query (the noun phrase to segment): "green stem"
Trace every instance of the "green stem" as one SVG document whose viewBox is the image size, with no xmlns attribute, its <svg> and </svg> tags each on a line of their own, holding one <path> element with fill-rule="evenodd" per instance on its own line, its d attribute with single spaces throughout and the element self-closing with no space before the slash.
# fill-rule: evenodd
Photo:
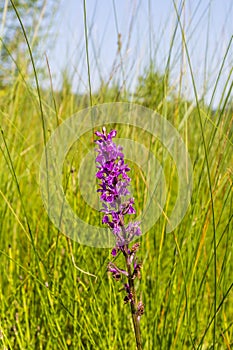
<svg viewBox="0 0 233 350">
<path fill-rule="evenodd" d="M 142 350 L 142 343 L 141 338 L 140 325 L 138 317 L 136 313 L 137 312 L 136 305 L 137 302 L 136 297 L 135 289 L 134 285 L 134 281 L 132 277 L 131 265 L 129 261 L 128 260 L 127 255 L 125 255 L 126 262 L 128 275 L 128 281 L 130 289 L 130 290 L 133 296 L 133 299 L 130 304 L 131 304 L 131 311 L 134 329 L 135 337 L 136 338 L 137 350 Z M 125 248 L 128 250 L 128 247 Z"/>
</svg>

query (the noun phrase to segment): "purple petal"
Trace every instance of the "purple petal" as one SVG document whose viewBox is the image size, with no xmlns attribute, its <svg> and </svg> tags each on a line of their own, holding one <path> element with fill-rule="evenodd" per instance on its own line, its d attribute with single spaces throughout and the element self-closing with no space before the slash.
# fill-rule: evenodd
<svg viewBox="0 0 233 350">
<path fill-rule="evenodd" d="M 98 155 L 96 158 L 96 162 L 98 162 L 102 164 L 105 159 L 104 158 L 102 155 Z"/>
<path fill-rule="evenodd" d="M 116 136 L 117 132 L 116 130 L 112 130 L 108 135 L 107 137 L 109 141 L 110 138 L 110 140 Z"/>
<path fill-rule="evenodd" d="M 135 214 L 136 212 L 134 208 L 133 209 L 132 205 L 130 205 L 127 213 L 130 214 Z"/>
<path fill-rule="evenodd" d="M 103 138 L 106 136 L 104 134 L 98 131 L 97 132 L 96 130 L 95 135 L 99 137 Z"/>
<path fill-rule="evenodd" d="M 103 172 L 102 171 L 98 171 L 96 174 L 96 176 L 98 179 L 102 179 L 103 177 Z"/>
<path fill-rule="evenodd" d="M 117 254 L 117 249 L 115 248 L 113 248 L 111 253 L 113 257 L 114 255 L 114 258 Z"/>
<path fill-rule="evenodd" d="M 102 218 L 102 223 L 109 223 L 109 219 L 107 215 L 104 215 L 103 220 Z"/>
</svg>

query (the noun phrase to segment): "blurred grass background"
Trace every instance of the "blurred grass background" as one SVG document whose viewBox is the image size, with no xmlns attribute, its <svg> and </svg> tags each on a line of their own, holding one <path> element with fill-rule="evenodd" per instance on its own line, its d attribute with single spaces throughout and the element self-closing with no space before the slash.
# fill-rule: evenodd
<svg viewBox="0 0 233 350">
<path fill-rule="evenodd" d="M 40 42 L 46 39 L 50 21 L 57 16 L 58 2 L 26 1 L 6 1 L 1 4 L 1 24 L 6 33 L 1 40 L 0 113 L 1 117 L 0 244 L 0 302 L 1 306 L 0 325 L 0 343 L 3 349 L 122 349 L 135 348 L 129 306 L 123 304 L 124 293 L 119 292 L 120 287 L 106 274 L 106 267 L 111 255 L 111 250 L 87 247 L 70 240 L 55 228 L 48 218 L 41 199 L 38 182 L 39 165 L 44 146 L 53 131 L 68 117 L 88 106 L 108 102 L 133 102 L 155 110 L 172 123 L 184 139 L 193 162 L 193 194 L 189 209 L 181 223 L 172 233 L 166 235 L 166 217 L 161 216 L 154 227 L 140 239 L 141 244 L 140 257 L 143 262 L 142 278 L 138 287 L 145 304 L 145 315 L 140 319 L 144 349 L 232 349 L 233 343 L 232 250 L 233 246 L 232 145 L 232 40 L 227 41 L 219 62 L 207 72 L 200 66 L 203 76 L 203 85 L 200 93 L 187 43 L 184 17 L 186 2 L 171 2 L 172 15 L 176 18 L 164 69 L 159 69 L 156 63 L 156 49 L 134 83 L 126 73 L 131 71 L 125 62 L 120 33 L 114 64 L 108 76 L 103 78 L 97 88 L 92 89 L 92 72 L 99 62 L 97 46 L 96 55 L 90 58 L 87 54 L 91 46 L 96 47 L 91 28 L 96 18 L 90 17 L 83 1 L 83 54 L 79 61 L 87 71 L 84 91 L 74 90 L 72 70 L 68 66 L 61 72 L 62 84 L 55 89 L 49 60 L 43 65 L 39 62 Z M 91 132 L 71 148 L 64 165 L 64 187 L 68 200 L 75 211 L 79 210 L 81 198 L 75 182 L 80 159 L 77 155 L 82 147 L 85 155 L 85 141 L 90 149 L 94 147 Z M 177 179 L 163 155 L 159 145 L 151 143 L 151 151 L 155 153 L 164 170 L 168 192 L 166 204 L 164 210 L 169 213 L 175 202 Z M 136 206 L 142 205 L 145 188 L 141 174 L 132 163 L 133 186 Z M 172 51 L 179 41 L 180 45 L 175 57 L 180 63 L 179 73 L 172 63 Z M 183 80 L 184 68 L 189 77 L 191 97 L 184 90 Z M 92 210 L 82 202 L 82 217 L 90 218 Z M 118 127 L 119 136 L 123 137 L 132 132 L 122 125 Z M 152 36 L 149 41 L 153 47 L 159 46 L 161 38 Z M 120 15 L 113 0 L 116 29 Z M 195 18 L 195 32 L 201 31 L 202 21 Z M 128 38 L 136 25 L 132 12 Z M 141 143 L 140 131 L 134 130 L 134 138 Z M 209 61 L 208 40 L 204 52 L 204 58 Z M 222 84 L 221 78 L 223 74 L 226 78 Z M 139 34 L 140 43 L 145 39 Z M 99 220 L 97 214 L 95 221 L 98 226 Z M 149 10 L 151 1 L 146 2 Z M 96 8 L 102 5 L 96 1 Z M 210 6 L 211 1 L 203 1 Z"/>
</svg>

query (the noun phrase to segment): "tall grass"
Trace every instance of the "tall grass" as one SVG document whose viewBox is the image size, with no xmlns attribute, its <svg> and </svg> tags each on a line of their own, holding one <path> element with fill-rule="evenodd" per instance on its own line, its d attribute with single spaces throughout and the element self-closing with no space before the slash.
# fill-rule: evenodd
<svg viewBox="0 0 233 350">
<path fill-rule="evenodd" d="M 159 112 L 174 125 L 185 141 L 193 163 L 193 193 L 189 208 L 180 225 L 170 234 L 166 234 L 166 215 L 161 215 L 155 226 L 141 238 L 141 256 L 143 267 L 140 287 L 145 305 L 145 314 L 141 320 L 143 349 L 231 349 L 233 345 L 232 251 L 233 247 L 232 144 L 232 68 L 225 66 L 233 45 L 230 40 L 217 69 L 217 78 L 210 91 L 206 73 L 204 95 L 200 96 L 192 61 L 182 10 L 174 3 L 173 10 L 176 15 L 176 24 L 172 34 L 164 72 L 157 72 L 152 52 L 148 66 L 136 86 L 132 86 L 132 81 L 124 62 L 124 53 L 119 41 L 120 79 L 116 61 L 109 76 L 97 92 L 91 91 L 94 62 L 98 66 L 98 55 L 95 62 L 90 61 L 90 55 L 83 56 L 83 64 L 89 66 L 88 72 L 89 87 L 86 94 L 75 95 L 71 90 L 72 80 L 64 79 L 62 91 L 55 91 L 51 80 L 50 88 L 43 88 L 34 61 L 34 54 L 21 21 L 20 26 L 27 43 L 26 61 L 30 58 L 35 84 L 31 82 L 31 77 L 19 65 L 11 84 L 2 86 L 0 93 L 1 137 L 0 236 L 0 302 L 1 306 L 0 327 L 0 342 L 3 349 L 126 349 L 135 347 L 128 305 L 123 305 L 123 295 L 105 272 L 110 255 L 110 250 L 79 245 L 59 232 L 49 220 L 41 199 L 38 182 L 39 165 L 45 142 L 60 123 L 68 117 L 91 104 L 120 101 L 129 101 L 142 104 Z M 77 174 L 82 158 L 90 148 L 94 147 L 92 132 L 86 134 L 71 148 L 63 167 L 63 187 L 72 208 L 85 220 L 92 220 L 98 226 L 100 218 L 83 200 L 77 184 Z M 163 147 L 147 135 L 143 141 L 157 157 L 164 170 L 168 192 L 164 212 L 170 214 L 176 199 L 177 176 Z M 145 184 L 143 174 L 131 163 L 134 195 L 139 211 L 144 202 Z M 183 95 L 183 67 L 185 60 L 195 98 L 189 99 Z M 142 143 L 141 131 L 123 126 L 117 126 L 120 137 L 132 137 Z M 85 53 L 93 44 L 88 23 L 88 12 L 84 11 L 86 30 Z M 181 62 L 177 89 L 172 79 L 175 73 L 174 58 Z M 133 12 L 127 42 L 131 43 L 130 36 L 136 22 Z M 216 91 L 221 86 L 222 92 L 217 105 L 213 106 Z M 176 47 L 178 32 L 181 37 L 181 46 L 174 56 L 173 51 Z M 114 5 L 116 29 L 120 14 Z M 149 32 L 151 48 L 161 43 L 152 42 L 153 36 Z M 222 87 L 221 78 L 227 69 L 227 78 Z M 200 31 L 201 18 L 194 29 Z M 209 60 L 207 44 L 204 57 Z M 196 20 L 195 10 L 191 19 Z"/>
</svg>

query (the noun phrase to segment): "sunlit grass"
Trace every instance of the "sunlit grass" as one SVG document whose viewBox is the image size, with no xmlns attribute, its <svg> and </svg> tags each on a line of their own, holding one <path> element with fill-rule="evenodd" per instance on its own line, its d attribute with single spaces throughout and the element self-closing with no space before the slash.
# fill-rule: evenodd
<svg viewBox="0 0 233 350">
<path fill-rule="evenodd" d="M 1 306 L 0 327 L 0 344 L 5 349 L 124 349 L 135 348 L 129 309 L 123 302 L 124 295 L 107 275 L 106 268 L 110 255 L 110 250 L 84 246 L 70 240 L 57 230 L 48 218 L 41 199 L 38 182 L 40 161 L 45 143 L 59 124 L 69 116 L 92 104 L 129 100 L 156 110 L 172 123 L 180 133 L 190 153 L 194 171 L 192 199 L 186 215 L 179 226 L 172 233 L 166 234 L 166 218 L 163 214 L 152 229 L 140 239 L 141 245 L 140 255 L 143 262 L 142 278 L 139 286 L 145 305 L 145 314 L 141 320 L 141 327 L 144 349 L 230 349 L 233 345 L 232 316 L 233 312 L 232 281 L 233 258 L 232 218 L 233 208 L 232 185 L 233 178 L 232 137 L 232 108 L 230 100 L 232 86 L 227 80 L 217 107 L 213 110 L 212 101 L 206 106 L 205 98 L 188 101 L 166 80 L 172 73 L 172 67 L 167 66 L 167 71 L 159 76 L 152 64 L 148 69 L 133 92 L 115 87 L 102 86 L 98 92 L 77 96 L 70 91 L 68 80 L 60 93 L 51 88 L 41 90 L 39 78 L 37 88 L 31 84 L 31 78 L 20 71 L 10 86 L 2 86 L 0 96 L 1 136 L 0 215 L 1 219 L 0 232 L 0 302 Z M 72 146 L 63 167 L 63 187 L 70 205 L 85 221 L 99 225 L 99 214 L 86 204 L 80 193 L 77 181 L 77 172 L 87 149 L 93 149 L 92 131 Z M 132 137 L 137 141 L 149 145 L 164 169 L 168 191 L 165 209 L 171 210 L 175 201 L 177 181 L 176 173 L 169 164 L 169 158 L 158 142 L 151 142 L 149 137 L 143 140 L 139 130 L 117 125 L 119 137 Z M 132 165 L 134 195 L 137 208 L 145 202 L 145 183 L 142 172 Z M 191 70 L 192 64 L 186 44 L 185 32 L 183 32 L 183 48 Z M 222 65 L 229 52 L 229 46 L 222 58 Z M 26 55 L 33 61 L 33 50 Z M 183 31 L 182 23 L 178 21 L 178 30 Z M 191 86 L 196 89 L 195 74 Z M 38 71 L 34 66 L 34 79 Z M 212 94 L 213 99 L 219 78 Z M 125 66 L 120 66 L 123 76 Z M 223 68 L 218 66 L 220 76 Z M 156 99 L 153 93 L 155 88 L 157 92 Z M 92 81 L 89 74 L 89 88 Z M 229 69 L 229 82 L 232 73 Z M 87 35 L 86 44 L 90 43 Z M 126 78 L 126 86 L 130 85 Z"/>
</svg>

